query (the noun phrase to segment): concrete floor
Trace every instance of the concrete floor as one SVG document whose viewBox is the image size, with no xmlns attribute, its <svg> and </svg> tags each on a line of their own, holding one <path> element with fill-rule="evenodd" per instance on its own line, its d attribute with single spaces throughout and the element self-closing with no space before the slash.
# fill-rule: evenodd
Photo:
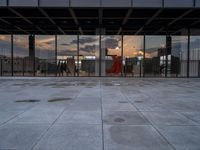
<svg viewBox="0 0 200 150">
<path fill-rule="evenodd" d="M 0 78 L 0 150 L 16 149 L 17 150 L 108 150 L 200 150 L 200 79 L 160 79 L 102 78 L 6 78 Z"/>
</svg>

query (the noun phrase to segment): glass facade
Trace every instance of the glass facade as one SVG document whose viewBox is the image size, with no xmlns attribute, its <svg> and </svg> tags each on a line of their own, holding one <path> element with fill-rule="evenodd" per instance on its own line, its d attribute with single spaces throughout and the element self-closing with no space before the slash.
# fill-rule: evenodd
<svg viewBox="0 0 200 150">
<path fill-rule="evenodd" d="M 123 71 L 122 60 L 122 36 L 118 35 L 112 35 L 110 36 L 102 36 L 101 46 L 102 50 L 101 51 L 102 65 L 104 65 L 104 67 L 102 69 L 102 76 L 121 76 Z"/>
<path fill-rule="evenodd" d="M 48 35 L 50 36 L 42 35 L 38 35 L 36 36 L 35 37 L 35 69 L 37 76 L 56 76 L 57 68 L 56 58 L 55 43 L 55 36 Z"/>
<path fill-rule="evenodd" d="M 78 62 L 79 67 L 78 68 L 79 72 L 79 76 L 99 76 L 99 36 L 96 36 L 82 35 L 80 36 L 79 37 L 79 64 Z"/>
<path fill-rule="evenodd" d="M 0 35 L 0 70 L 1 68 L 0 74 L 3 76 L 11 76 L 12 74 L 12 68 L 11 70 L 12 64 L 12 56 L 11 52 L 12 54 L 11 45 L 12 45 L 11 40 L 11 36 L 9 35 Z"/>
<path fill-rule="evenodd" d="M 171 56 L 171 60 L 170 58 L 171 64 L 171 71 L 170 73 L 171 77 L 186 77 L 187 75 L 187 66 L 188 50 L 188 37 L 186 36 L 172 36 L 172 41 Z"/>
<path fill-rule="evenodd" d="M 77 43 L 78 39 L 77 36 L 72 36 L 61 35 L 57 36 L 57 76 L 77 76 L 78 74 L 78 49 Z"/>
<path fill-rule="evenodd" d="M 190 77 L 200 77 L 200 36 L 190 36 L 190 51 L 189 64 L 190 62 L 189 67 L 189 73 Z"/>
<path fill-rule="evenodd" d="M 123 71 L 125 76 L 132 76 L 141 77 L 143 73 L 143 68 L 144 50 L 144 37 L 142 36 L 124 36 L 123 39 Z"/>
<path fill-rule="evenodd" d="M 30 59 L 29 54 L 29 36 L 27 35 L 13 35 L 13 70 L 14 76 L 21 76 L 25 75 L 28 76 L 32 76 L 33 74 L 33 60 Z"/>
<path fill-rule="evenodd" d="M 80 76 L 80 77 L 87 76 L 110 76 L 117 77 L 121 76 L 128 77 L 200 77 L 200 36 L 196 35 L 187 36 L 149 35 L 143 36 L 123 35 L 42 35 L 0 35 L 0 76 L 59 76 L 67 77 Z"/>
<path fill-rule="evenodd" d="M 145 42 L 146 40 L 145 47 L 145 53 L 144 70 L 145 76 L 150 76 L 157 77 L 155 76 L 161 77 L 165 76 L 166 70 L 167 65 L 166 64 L 167 55 L 166 54 L 166 36 L 146 36 Z"/>
</svg>

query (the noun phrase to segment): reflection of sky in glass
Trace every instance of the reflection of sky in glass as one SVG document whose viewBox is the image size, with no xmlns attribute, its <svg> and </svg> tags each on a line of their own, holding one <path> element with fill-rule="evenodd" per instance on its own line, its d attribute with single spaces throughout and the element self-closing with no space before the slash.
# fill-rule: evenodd
<svg viewBox="0 0 200 150">
<path fill-rule="evenodd" d="M 79 37 L 79 41 L 80 47 L 79 54 L 85 56 L 94 56 L 97 54 L 95 53 L 99 51 L 99 36 L 81 36 Z"/>
<path fill-rule="evenodd" d="M 11 55 L 11 36 L 9 35 L 0 35 L 0 57 L 1 55 L 4 56 L 10 57 Z"/>
<path fill-rule="evenodd" d="M 156 50 L 160 48 L 164 48 L 166 44 L 166 36 L 146 36 L 146 51 L 151 51 L 156 49 Z"/>
<path fill-rule="evenodd" d="M 102 48 L 103 48 L 108 50 L 108 54 L 110 55 L 114 55 L 121 56 L 121 50 L 122 46 L 121 43 L 122 39 L 121 41 L 122 36 L 116 35 L 109 35 L 105 36 L 102 36 Z M 103 47 L 104 46 L 106 47 Z"/>
<path fill-rule="evenodd" d="M 55 59 L 55 36 L 52 36 L 48 35 L 50 36 L 42 35 L 36 35 L 35 38 L 35 53 L 36 57 L 38 57 L 42 59 Z"/>
<path fill-rule="evenodd" d="M 29 55 L 29 36 L 27 35 L 15 35 L 13 36 L 14 48 L 13 46 L 14 52 L 14 57 L 25 57 Z"/>
<path fill-rule="evenodd" d="M 60 56 L 76 56 L 77 54 L 77 36 L 70 36 L 60 35 L 58 36 L 57 37 L 57 46 L 58 44 L 57 51 L 57 55 Z"/>
<path fill-rule="evenodd" d="M 187 36 L 172 36 L 172 55 L 176 57 L 182 57 L 180 58 L 184 59 L 182 58 L 187 59 L 187 49 L 188 45 L 187 47 L 188 40 Z"/>
<path fill-rule="evenodd" d="M 165 48 L 166 42 L 166 36 L 146 36 L 146 43 L 145 56 L 146 58 L 150 58 L 154 57 L 158 55 L 158 49 L 163 48 Z"/>
<path fill-rule="evenodd" d="M 144 42 L 143 38 L 144 40 L 143 36 L 124 36 L 123 48 L 123 52 L 124 56 L 135 57 L 137 57 L 139 53 L 139 51 L 143 51 L 143 42 Z"/>
<path fill-rule="evenodd" d="M 191 42 L 190 47 L 190 60 L 200 60 L 200 36 L 191 36 L 190 39 Z"/>
</svg>

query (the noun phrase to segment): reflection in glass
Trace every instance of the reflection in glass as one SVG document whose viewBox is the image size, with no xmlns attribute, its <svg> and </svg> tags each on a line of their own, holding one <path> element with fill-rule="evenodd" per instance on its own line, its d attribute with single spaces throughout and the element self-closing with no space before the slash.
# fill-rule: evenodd
<svg viewBox="0 0 200 150">
<path fill-rule="evenodd" d="M 98 76 L 99 70 L 99 36 L 91 36 L 87 35 L 89 36 L 80 36 L 79 39 L 79 76 Z"/>
<path fill-rule="evenodd" d="M 143 60 L 143 56 L 144 52 L 143 53 L 144 45 L 144 37 L 142 36 L 124 36 L 123 49 L 123 67 L 125 76 L 140 76 L 143 72 L 143 68 L 142 64 Z"/>
<path fill-rule="evenodd" d="M 145 55 L 144 70 L 145 76 L 163 76 L 165 75 L 166 67 L 166 58 L 165 54 L 166 50 L 166 36 L 146 36 L 146 44 Z"/>
<path fill-rule="evenodd" d="M 193 77 L 200 77 L 200 36 L 191 36 L 190 39 L 190 71 L 189 69 L 190 73 L 190 76 Z"/>
<path fill-rule="evenodd" d="M 56 59 L 55 54 L 55 36 L 47 35 L 49 36 L 43 35 L 36 35 L 35 38 L 35 63 L 36 75 L 39 76 L 55 76 L 57 71 Z"/>
<path fill-rule="evenodd" d="M 106 73 L 106 76 L 121 76 L 122 72 L 122 67 L 123 69 L 122 62 L 122 36 L 115 36 L 111 35 L 113 36 L 102 36 L 101 46 L 102 48 L 101 52 L 101 56 L 102 62 L 101 60 L 102 70 L 102 76 L 105 76 Z"/>
<path fill-rule="evenodd" d="M 28 76 L 33 75 L 33 64 L 34 58 L 28 55 L 30 54 L 29 49 L 29 36 L 27 35 L 14 35 L 13 38 L 13 72 L 15 76 L 20 76 L 24 75 Z"/>
<path fill-rule="evenodd" d="M 188 41 L 188 37 L 186 36 L 172 36 L 172 43 L 171 60 L 171 75 L 172 77 L 176 77 L 180 76 L 181 77 L 185 77 L 187 74 L 187 55 Z"/>
<path fill-rule="evenodd" d="M 11 57 L 11 36 L 9 35 L 0 35 L 0 74 L 1 76 L 5 75 L 3 76 L 11 75 L 11 62 L 12 64 Z"/>
<path fill-rule="evenodd" d="M 57 35 L 57 72 L 58 76 L 76 76 L 77 74 L 77 67 L 78 63 L 77 58 L 77 37 L 76 35 L 72 36 L 59 35 L 58 37 Z"/>
</svg>

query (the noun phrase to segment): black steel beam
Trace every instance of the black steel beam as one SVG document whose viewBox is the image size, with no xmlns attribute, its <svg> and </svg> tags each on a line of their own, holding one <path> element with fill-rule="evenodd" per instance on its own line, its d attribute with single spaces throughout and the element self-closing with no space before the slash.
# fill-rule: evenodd
<svg viewBox="0 0 200 150">
<path fill-rule="evenodd" d="M 8 8 L 9 10 L 20 18 L 24 20 L 26 22 L 32 25 L 39 30 L 45 34 L 47 34 L 46 31 L 45 31 L 38 26 L 36 25 L 25 17 L 18 12 L 12 8 Z"/>
<path fill-rule="evenodd" d="M 17 26 L 12 24 L 4 19 L 0 18 L 0 22 L 1 21 L 7 24 L 12 26 L 13 27 L 14 27 L 19 30 L 27 34 L 28 34 L 28 32 Z"/>
<path fill-rule="evenodd" d="M 131 9 L 130 7 L 124 19 L 123 20 L 123 21 L 120 28 L 119 29 L 117 33 L 118 35 L 122 32 L 122 28 L 127 22 L 133 11 L 132 7 Z"/>
<path fill-rule="evenodd" d="M 103 21 L 103 9 L 101 8 L 99 8 L 99 18 L 98 16 L 99 22 L 100 27 L 101 26 Z M 90 19 L 91 19 L 91 18 L 90 17 Z"/>
<path fill-rule="evenodd" d="M 163 11 L 163 9 L 161 9 L 159 10 L 150 18 L 149 17 L 148 21 L 134 34 L 137 35 L 148 25 Z"/>
<path fill-rule="evenodd" d="M 83 31 L 81 27 L 80 26 L 79 22 L 73 9 L 71 8 L 69 8 L 69 11 L 75 23 L 78 27 L 79 32 L 82 34 L 83 34 Z"/>
<path fill-rule="evenodd" d="M 41 13 L 47 18 L 48 18 L 49 21 L 55 26 L 56 26 L 56 27 L 62 34 L 66 34 L 62 28 L 56 24 L 56 22 L 48 15 L 44 9 L 40 8 L 38 8 Z"/>
<path fill-rule="evenodd" d="M 0 28 L 0 31 L 10 34 L 12 33 L 4 29 Z"/>
<path fill-rule="evenodd" d="M 188 10 L 178 17 L 169 23 L 165 26 L 161 27 L 160 29 L 153 33 L 156 34 L 157 34 L 166 28 L 170 27 L 172 25 L 178 21 L 182 19 L 187 15 L 193 11 L 195 9 L 192 9 Z"/>
<path fill-rule="evenodd" d="M 189 25 L 189 26 L 191 29 L 193 25 L 194 26 L 199 23 L 200 23 L 200 20 L 199 19 L 193 22 L 193 23 Z M 185 28 L 181 28 L 181 29 L 176 31 L 172 33 L 173 35 L 177 33 L 186 28 L 188 28 L 188 26 L 183 27 Z"/>
</svg>

